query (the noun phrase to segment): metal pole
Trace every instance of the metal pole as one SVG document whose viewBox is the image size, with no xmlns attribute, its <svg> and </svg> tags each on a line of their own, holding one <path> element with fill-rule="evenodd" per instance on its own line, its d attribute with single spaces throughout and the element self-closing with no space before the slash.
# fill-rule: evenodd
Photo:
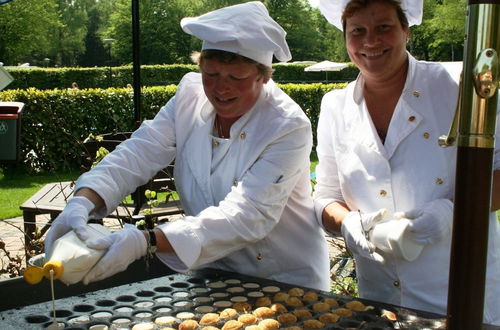
<svg viewBox="0 0 500 330">
<path fill-rule="evenodd" d="M 139 0 L 132 0 L 132 24 L 133 46 L 133 80 L 134 102 L 134 121 L 133 128 L 135 129 L 139 127 L 142 120 L 141 117 L 141 95 L 140 66 L 140 45 L 139 12 Z"/>
<path fill-rule="evenodd" d="M 464 67 L 460 96 L 457 150 L 456 185 L 455 189 L 453 231 L 451 251 L 447 318 L 447 329 L 480 329 L 483 317 L 488 240 L 489 217 L 491 201 L 492 167 L 498 93 L 498 54 L 500 43 L 499 25 L 500 11 L 500 4 L 498 0 L 469 0 L 468 7 L 466 42 L 464 52 Z"/>
<path fill-rule="evenodd" d="M 108 84 L 111 89 L 112 86 L 112 76 L 111 59 L 111 49 L 112 45 L 111 41 L 108 45 L 108 80 Z"/>
<path fill-rule="evenodd" d="M 116 40 L 111 38 L 107 38 L 103 40 L 105 45 L 107 45 L 108 55 L 108 87 L 111 88 L 112 86 L 112 60 L 111 51 L 112 43 Z"/>
</svg>

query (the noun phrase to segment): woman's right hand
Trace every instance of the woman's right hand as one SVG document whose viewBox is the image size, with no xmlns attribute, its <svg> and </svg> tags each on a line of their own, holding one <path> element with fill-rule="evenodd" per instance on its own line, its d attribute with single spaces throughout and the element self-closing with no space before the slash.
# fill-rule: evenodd
<svg viewBox="0 0 500 330">
<path fill-rule="evenodd" d="M 375 252 L 375 247 L 368 239 L 368 233 L 374 225 L 383 220 L 387 213 L 387 209 L 382 209 L 371 213 L 363 213 L 356 211 L 352 211 L 346 214 L 346 215 L 342 221 L 341 230 L 342 236 L 344 237 L 346 245 L 353 253 L 384 264 L 385 260 L 379 253 Z"/>
<path fill-rule="evenodd" d="M 89 215 L 95 206 L 90 200 L 82 196 L 75 196 L 70 199 L 62 212 L 53 222 L 50 229 L 47 234 L 44 242 L 45 246 L 45 251 L 47 259 L 51 255 L 54 242 L 60 237 L 64 235 L 71 230 L 75 231 L 76 235 L 83 241 L 87 240 L 89 236 L 86 227 L 87 222 L 89 218 Z"/>
</svg>

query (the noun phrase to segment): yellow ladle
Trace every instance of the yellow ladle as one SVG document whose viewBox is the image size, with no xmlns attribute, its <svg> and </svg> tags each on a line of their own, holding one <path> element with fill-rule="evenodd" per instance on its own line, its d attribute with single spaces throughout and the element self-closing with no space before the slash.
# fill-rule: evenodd
<svg viewBox="0 0 500 330">
<path fill-rule="evenodd" d="M 63 275 L 64 269 L 63 265 L 58 261 L 51 260 L 45 263 L 43 267 L 35 266 L 31 266 L 27 267 L 24 273 L 24 278 L 27 283 L 32 284 L 36 284 L 40 282 L 43 277 L 50 279 L 50 271 L 53 270 L 53 278 L 58 279 Z"/>
</svg>

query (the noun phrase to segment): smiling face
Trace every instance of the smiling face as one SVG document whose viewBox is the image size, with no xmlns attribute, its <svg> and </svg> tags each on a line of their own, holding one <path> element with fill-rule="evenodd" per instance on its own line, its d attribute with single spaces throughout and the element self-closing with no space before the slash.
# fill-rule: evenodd
<svg viewBox="0 0 500 330">
<path fill-rule="evenodd" d="M 250 110 L 256 102 L 264 85 L 270 79 L 265 77 L 259 71 L 256 63 L 251 63 L 243 61 L 237 61 L 229 63 L 224 63 L 216 59 L 209 59 L 205 58 L 200 64 L 200 68 L 205 93 L 211 103 L 220 117 L 227 119 L 236 119 L 240 117 Z"/>
<path fill-rule="evenodd" d="M 352 16 L 345 18 L 345 33 L 347 50 L 350 58 L 360 70 L 365 78 L 371 79 L 382 80 L 393 76 L 404 68 L 407 62 L 406 41 L 409 35 L 409 27 L 404 28 L 399 19 L 396 9 L 391 4 L 384 2 L 379 1 L 371 3 L 366 7 L 360 9 L 354 12 Z"/>
</svg>

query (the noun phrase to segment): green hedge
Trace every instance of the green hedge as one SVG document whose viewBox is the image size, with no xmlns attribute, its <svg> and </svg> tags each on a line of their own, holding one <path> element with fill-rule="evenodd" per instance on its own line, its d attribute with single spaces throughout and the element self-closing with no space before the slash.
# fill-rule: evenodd
<svg viewBox="0 0 500 330">
<path fill-rule="evenodd" d="M 12 101 L 23 102 L 25 106 L 21 116 L 21 148 L 22 162 L 28 167 L 34 170 L 55 170 L 79 168 L 83 152 L 82 141 L 91 134 L 98 134 L 133 130 L 134 120 L 133 92 L 130 88 L 86 89 L 70 90 L 66 89 L 42 90 L 31 88 L 26 90 L 9 90 L 0 92 L 0 101 Z M 284 91 L 299 103 L 311 120 L 315 132 L 321 98 L 328 90 L 345 87 L 346 83 L 336 84 L 317 84 L 279 84 Z M 159 110 L 175 93 L 177 85 L 170 85 L 161 87 L 148 87 L 142 89 L 142 119 L 152 119 Z"/>
<path fill-rule="evenodd" d="M 43 90 L 48 89 L 61 89 L 70 88 L 73 82 L 77 83 L 80 88 L 107 88 L 114 87 L 121 88 L 133 83 L 132 66 L 120 66 L 122 67 L 70 68 L 39 68 L 7 69 L 14 79 L 5 89 L 23 89 L 34 88 Z M 340 71 L 326 72 L 305 72 L 306 64 L 274 64 L 274 70 L 273 79 L 280 83 L 308 83 L 317 82 L 330 83 L 351 81 L 355 79 L 359 71 L 353 64 Z M 185 73 L 198 70 L 196 65 L 178 64 L 174 65 L 147 65 L 141 66 L 141 86 L 155 86 L 173 84 L 177 84 Z"/>
</svg>

